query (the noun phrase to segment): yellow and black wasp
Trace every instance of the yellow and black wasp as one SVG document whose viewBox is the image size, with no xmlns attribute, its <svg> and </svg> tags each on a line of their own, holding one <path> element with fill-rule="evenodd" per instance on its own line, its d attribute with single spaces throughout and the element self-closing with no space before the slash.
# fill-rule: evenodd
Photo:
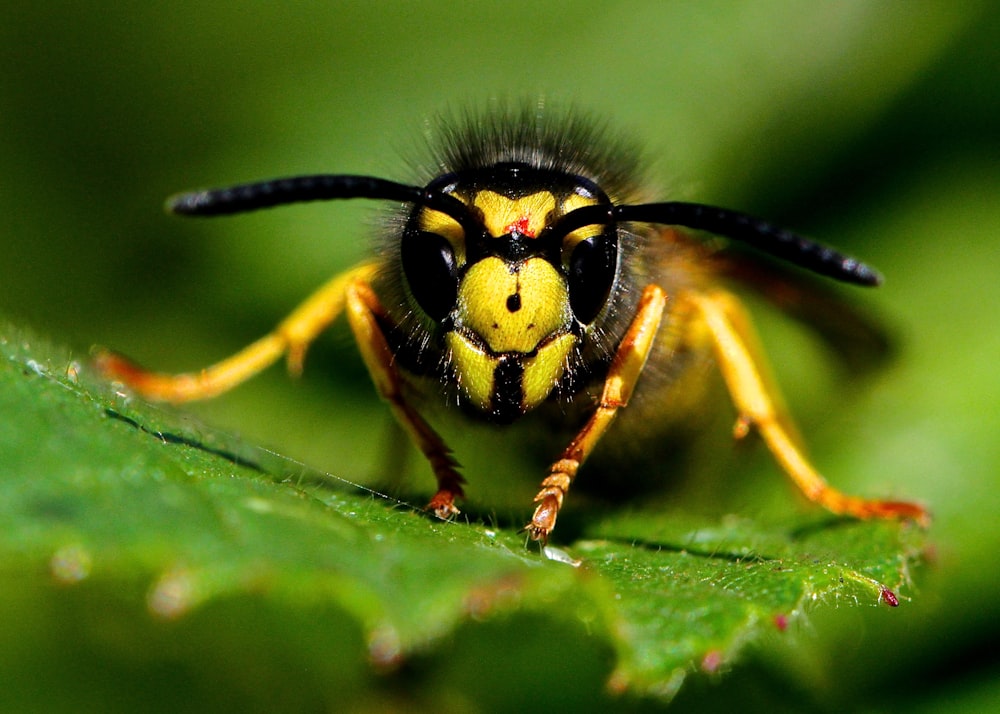
<svg viewBox="0 0 1000 714">
<path fill-rule="evenodd" d="M 344 312 L 376 389 L 433 468 L 438 488 L 427 507 L 443 518 L 456 514 L 464 483 L 447 445 L 420 412 L 425 399 L 436 398 L 470 416 L 505 425 L 549 403 L 571 424 L 576 434 L 552 463 L 537 494 L 528 532 L 536 541 L 548 539 L 574 477 L 636 391 L 682 377 L 688 365 L 713 357 L 735 406 L 737 436 L 756 430 L 782 468 L 807 497 L 835 513 L 861 518 L 905 518 L 925 522 L 928 516 L 918 504 L 851 497 L 830 486 L 805 457 L 755 344 L 748 319 L 736 296 L 720 287 L 708 244 L 683 229 L 724 237 L 824 276 L 859 285 L 878 285 L 881 277 L 868 266 L 833 249 L 741 213 L 695 203 L 638 201 L 638 154 L 577 115 L 561 116 L 531 108 L 442 121 L 433 167 L 418 183 L 403 183 L 359 175 L 310 175 L 182 194 L 168 204 L 174 213 L 196 216 L 232 214 L 303 201 L 362 198 L 396 202 L 400 208 L 384 228 L 383 247 L 375 257 L 331 279 L 267 335 L 227 359 L 196 373 L 171 375 L 148 372 L 111 353 L 98 355 L 103 372 L 149 398 L 177 402 L 213 397 L 240 384 L 284 356 L 292 374 L 300 373 L 308 345 Z M 666 365 L 644 381 L 648 360 Z"/>
</svg>

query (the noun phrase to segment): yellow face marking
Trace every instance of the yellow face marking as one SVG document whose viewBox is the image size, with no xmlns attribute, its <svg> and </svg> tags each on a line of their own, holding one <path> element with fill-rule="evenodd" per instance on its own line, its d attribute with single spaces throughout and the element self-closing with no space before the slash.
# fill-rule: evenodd
<svg viewBox="0 0 1000 714">
<path fill-rule="evenodd" d="M 565 370 L 568 356 L 576 341 L 576 337 L 567 333 L 546 344 L 540 348 L 536 356 L 525 361 L 522 385 L 524 410 L 528 411 L 533 409 L 546 399 Z"/>
<path fill-rule="evenodd" d="M 453 330 L 445 335 L 446 344 L 451 354 L 451 359 L 457 373 L 459 387 L 469 400 L 480 410 L 487 411 L 490 405 L 493 390 L 494 374 L 498 359 L 488 354 L 481 348 Z"/>
<path fill-rule="evenodd" d="M 459 223 L 452 217 L 440 211 L 432 209 L 424 209 L 420 215 L 420 226 L 421 230 L 435 233 L 440 235 L 452 242 L 461 240 L 463 236 L 463 231 Z"/>
<path fill-rule="evenodd" d="M 512 199 L 489 190 L 483 190 L 476 194 L 473 205 L 482 211 L 484 224 L 489 234 L 494 237 L 500 237 L 515 230 L 529 237 L 536 237 L 546 225 L 546 219 L 556 207 L 555 198 L 551 192 L 542 191 L 517 199 Z"/>
<path fill-rule="evenodd" d="M 495 395 L 495 372 L 501 357 L 489 353 L 457 332 L 451 332 L 446 335 L 446 343 L 450 351 L 462 392 L 480 410 L 489 411 Z M 578 338 L 567 332 L 541 346 L 533 357 L 522 358 L 523 374 L 521 381 L 521 410 L 524 414 L 535 408 L 547 398 L 565 371 L 568 356 Z"/>
<path fill-rule="evenodd" d="M 563 255 L 568 257 L 577 244 L 586 239 L 601 233 L 604 227 L 599 225 L 589 225 L 576 229 L 564 237 L 562 245 Z M 565 215 L 570 212 L 584 206 L 594 205 L 598 202 L 592 198 L 586 197 L 573 193 L 561 204 L 560 209 L 561 215 Z"/>
<path fill-rule="evenodd" d="M 564 280 L 550 263 L 541 258 L 532 258 L 522 264 L 512 266 L 498 257 L 487 257 L 471 266 L 459 287 L 457 325 L 476 333 L 494 353 L 516 352 L 531 353 L 541 342 L 552 334 L 567 328 L 571 319 L 568 291 Z"/>
<path fill-rule="evenodd" d="M 437 234 L 445 238 L 451 245 L 459 264 L 464 263 L 465 259 L 465 247 L 464 232 L 460 224 L 452 217 L 440 211 L 429 209 L 425 209 L 420 213 L 419 226 L 421 230 Z"/>
</svg>

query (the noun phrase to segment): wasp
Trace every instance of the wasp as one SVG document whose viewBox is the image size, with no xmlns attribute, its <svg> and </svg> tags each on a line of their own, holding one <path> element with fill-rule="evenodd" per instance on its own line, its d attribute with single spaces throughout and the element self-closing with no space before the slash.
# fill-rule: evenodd
<svg viewBox="0 0 1000 714">
<path fill-rule="evenodd" d="M 186 216 L 219 216 L 300 202 L 363 198 L 392 202 L 398 206 L 384 227 L 381 247 L 371 259 L 332 278 L 266 335 L 234 355 L 200 371 L 174 375 L 150 372 L 109 351 L 97 355 L 103 373 L 150 399 L 172 402 L 206 399 L 228 391 L 284 357 L 293 376 L 301 373 L 308 346 L 344 312 L 378 394 L 431 466 L 438 486 L 427 507 L 442 519 L 457 515 L 464 481 L 448 446 L 422 413 L 427 399 L 438 399 L 466 415 L 501 425 L 551 406 L 576 433 L 551 464 L 534 499 L 535 509 L 526 530 L 534 540 L 547 541 L 577 473 L 638 390 L 662 388 L 653 382 L 676 382 L 700 359 L 714 359 L 735 409 L 737 437 L 756 430 L 782 469 L 808 498 L 834 513 L 857 518 L 899 518 L 926 522 L 929 514 L 917 504 L 849 496 L 828 484 L 806 457 L 757 346 L 747 314 L 734 294 L 723 288 L 712 266 L 713 236 L 750 245 L 758 252 L 829 278 L 863 286 L 879 285 L 881 276 L 869 266 L 834 249 L 739 212 L 701 204 L 674 201 L 642 202 L 637 185 L 639 154 L 622 141 L 609 140 L 601 127 L 575 113 L 560 117 L 534 108 L 443 121 L 430 169 L 417 182 L 404 183 L 363 175 L 307 175 L 181 194 L 168 201 L 169 211 Z M 666 369 L 648 370 L 650 360 L 666 365 Z"/>
</svg>

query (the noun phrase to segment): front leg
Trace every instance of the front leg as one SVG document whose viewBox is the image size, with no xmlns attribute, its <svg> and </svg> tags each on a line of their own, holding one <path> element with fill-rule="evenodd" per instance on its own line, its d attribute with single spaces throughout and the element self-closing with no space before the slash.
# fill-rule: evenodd
<svg viewBox="0 0 1000 714">
<path fill-rule="evenodd" d="M 442 518 L 448 518 L 459 513 L 454 501 L 464 496 L 462 486 L 464 480 L 457 470 L 457 464 L 443 440 L 404 397 L 402 389 L 402 378 L 394 362 L 393 354 L 377 319 L 385 316 L 384 308 L 366 280 L 359 280 L 348 284 L 346 291 L 347 318 L 359 349 L 379 395 L 388 402 L 397 421 L 428 460 L 437 480 L 438 489 L 426 508 Z"/>
<path fill-rule="evenodd" d="M 553 529 L 565 496 L 578 470 L 611 424 L 620 408 L 626 406 L 653 346 L 666 304 L 666 293 L 655 284 L 646 287 L 639 301 L 636 315 L 625 334 L 610 365 L 599 404 L 587 422 L 552 466 L 548 477 L 544 479 L 534 501 L 538 504 L 531 521 L 526 527 L 532 539 L 545 543 Z"/>
<path fill-rule="evenodd" d="M 302 371 L 305 355 L 309 346 L 343 311 L 347 286 L 368 281 L 375 273 L 376 265 L 365 263 L 336 276 L 318 290 L 288 316 L 270 333 L 233 355 L 213 365 L 192 373 L 167 374 L 146 370 L 116 353 L 98 350 L 95 356 L 96 367 L 109 379 L 121 382 L 148 399 L 178 403 L 212 398 L 226 392 L 243 383 L 285 356 L 290 373 L 297 377 Z"/>
</svg>

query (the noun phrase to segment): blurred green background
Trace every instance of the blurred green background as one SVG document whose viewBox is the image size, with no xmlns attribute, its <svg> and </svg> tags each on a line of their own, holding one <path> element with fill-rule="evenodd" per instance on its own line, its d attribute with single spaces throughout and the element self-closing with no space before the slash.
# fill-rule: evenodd
<svg viewBox="0 0 1000 714">
<path fill-rule="evenodd" d="M 899 340 L 900 356 L 888 369 L 856 386 L 845 382 L 811 340 L 783 321 L 762 319 L 765 341 L 819 464 L 845 489 L 919 497 L 935 510 L 936 559 L 919 574 L 915 602 L 888 616 L 817 614 L 814 649 L 766 656 L 713 687 L 691 687 L 676 703 L 696 709 L 729 696 L 772 709 L 789 688 L 773 672 L 787 667 L 801 686 L 831 688 L 863 710 L 977 711 L 1000 706 L 1000 663 L 993 644 L 1000 633 L 995 555 L 1000 549 L 1000 390 L 997 271 L 1000 266 L 1000 9 L 991 3 L 871 2 L 573 2 L 197 3 L 7 3 L 0 32 L 0 312 L 86 354 L 91 344 L 112 346 L 151 366 L 174 370 L 201 367 L 261 335 L 326 278 L 365 255 L 376 210 L 360 203 L 309 206 L 212 221 L 187 221 L 163 215 L 162 199 L 179 190 L 296 173 L 345 172 L 409 179 L 405 157 L 434 113 L 499 97 L 544 97 L 603 115 L 647 146 L 652 178 L 668 196 L 715 203 L 762 215 L 872 260 L 888 277 L 884 289 L 857 295 L 887 320 Z M 389 422 L 342 327 L 313 350 L 305 379 L 291 385 L 278 369 L 219 401 L 191 407 L 207 421 L 354 481 L 376 472 L 382 440 L 358 443 L 355 425 L 362 419 L 388 435 Z M 762 500 L 790 509 L 791 498 L 772 476 Z M 754 459 L 749 469 L 774 469 L 763 459 Z M 473 474 L 476 456 L 460 454 Z"/>
</svg>

